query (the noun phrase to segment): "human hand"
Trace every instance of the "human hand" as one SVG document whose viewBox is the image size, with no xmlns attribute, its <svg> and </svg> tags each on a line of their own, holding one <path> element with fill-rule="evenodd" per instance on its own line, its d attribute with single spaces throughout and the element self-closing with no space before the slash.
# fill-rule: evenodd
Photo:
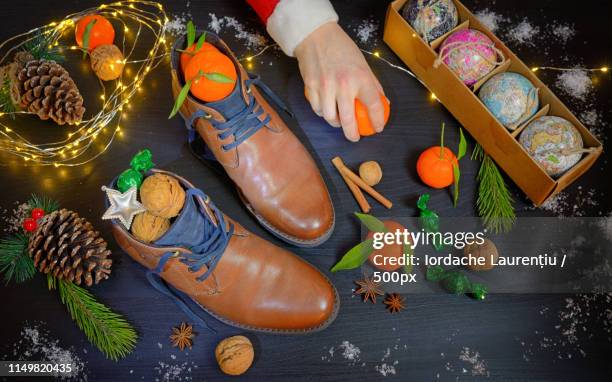
<svg viewBox="0 0 612 382">
<path fill-rule="evenodd" d="M 382 87 L 368 65 L 363 55 L 357 46 L 336 22 L 329 22 L 319 27 L 298 45 L 295 51 L 305 86 L 305 94 L 310 103 L 313 110 L 317 115 L 324 117 L 329 124 L 335 127 L 342 127 L 345 135 L 348 140 L 355 142 L 359 140 L 360 136 L 355 115 L 355 98 L 359 99 L 366 107 L 373 127 L 376 132 L 381 132 L 384 127 L 384 106 L 381 99 L 380 94 L 384 94 Z"/>
</svg>

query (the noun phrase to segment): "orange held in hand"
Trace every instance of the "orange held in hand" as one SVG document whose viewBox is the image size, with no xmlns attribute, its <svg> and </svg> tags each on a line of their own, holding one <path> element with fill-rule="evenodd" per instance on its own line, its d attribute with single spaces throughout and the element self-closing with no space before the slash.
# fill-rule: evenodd
<svg viewBox="0 0 612 382">
<path fill-rule="evenodd" d="M 212 51 L 211 50 L 198 53 L 190 59 L 185 69 L 184 76 L 186 81 L 191 81 L 190 91 L 194 96 L 203 101 L 210 102 L 221 100 L 230 94 L 235 86 L 237 75 L 236 69 L 231 59 L 218 51 Z"/>
<path fill-rule="evenodd" d="M 181 71 L 184 73 L 189 62 L 195 54 L 207 51 L 212 51 L 219 52 L 219 50 L 213 45 L 205 41 L 200 48 L 196 52 L 197 43 L 193 43 L 180 54 L 180 63 Z"/>
<path fill-rule="evenodd" d="M 91 52 L 95 48 L 100 45 L 109 45 L 114 43 L 115 32 L 113 27 L 109 20 L 100 15 L 92 14 L 83 17 L 77 22 L 75 30 L 75 36 L 78 46 Z M 84 37 L 87 31 L 89 36 L 88 39 Z"/>
<path fill-rule="evenodd" d="M 430 187 L 439 189 L 448 187 L 453 184 L 454 178 L 453 165 L 458 165 L 457 159 L 452 151 L 446 147 L 434 146 L 425 150 L 419 157 L 417 161 L 417 172 L 422 181 Z"/>
<path fill-rule="evenodd" d="M 372 126 L 368 113 L 367 109 L 359 99 L 355 99 L 355 114 L 357 122 L 359 132 L 361 136 L 367 136 L 374 135 L 376 132 Z M 385 96 L 381 95 L 381 100 L 383 104 L 384 108 L 384 124 L 386 124 L 389 118 L 390 110 L 390 103 Z"/>
</svg>

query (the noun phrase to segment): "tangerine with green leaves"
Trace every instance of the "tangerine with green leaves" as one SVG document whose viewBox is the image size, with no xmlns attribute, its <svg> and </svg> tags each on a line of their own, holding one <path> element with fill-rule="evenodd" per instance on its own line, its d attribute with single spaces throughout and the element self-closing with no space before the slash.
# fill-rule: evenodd
<svg viewBox="0 0 612 382">
<path fill-rule="evenodd" d="M 372 126 L 367 109 L 363 103 L 359 99 L 355 98 L 355 114 L 359 132 L 361 136 L 370 136 L 375 134 L 376 132 Z M 383 104 L 384 110 L 384 123 L 385 125 L 388 121 L 390 113 L 390 103 L 385 96 L 381 94 L 381 100 Z"/>
<path fill-rule="evenodd" d="M 205 102 L 212 102 L 220 100 L 228 96 L 234 88 L 236 83 L 237 75 L 236 69 L 231 59 L 225 55 L 217 51 L 204 51 L 193 56 L 187 65 L 184 74 L 185 80 L 191 82 L 190 92 L 197 98 Z"/>
<path fill-rule="evenodd" d="M 453 185 L 454 177 L 453 165 L 458 165 L 457 159 L 454 153 L 446 147 L 437 146 L 433 146 L 422 152 L 417 161 L 417 172 L 423 183 L 433 188 L 439 189 L 449 187 L 452 183 Z"/>
<path fill-rule="evenodd" d="M 98 46 L 103 45 L 109 45 L 113 44 L 115 33 L 113 26 L 108 19 L 100 15 L 94 14 L 83 16 L 77 23 L 75 29 L 75 35 L 76 41 L 79 47 L 86 49 L 90 52 Z M 89 35 L 88 41 L 84 41 L 87 30 Z"/>
<path fill-rule="evenodd" d="M 182 72 L 185 73 L 187 65 L 192 58 L 195 54 L 207 51 L 211 51 L 220 52 L 215 46 L 208 42 L 204 42 L 201 47 L 197 50 L 197 43 L 193 43 L 180 54 L 180 67 Z"/>
</svg>

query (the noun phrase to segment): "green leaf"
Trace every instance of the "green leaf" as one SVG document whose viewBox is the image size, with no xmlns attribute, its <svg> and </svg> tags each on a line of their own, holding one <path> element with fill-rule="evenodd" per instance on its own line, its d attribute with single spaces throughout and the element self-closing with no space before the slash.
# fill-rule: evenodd
<svg viewBox="0 0 612 382">
<path fill-rule="evenodd" d="M 547 156 L 547 160 L 556 164 L 560 163 L 559 159 L 553 154 L 551 154 Z"/>
<path fill-rule="evenodd" d="M 355 215 L 367 229 L 371 232 L 388 232 L 382 221 L 371 215 L 355 212 Z"/>
<path fill-rule="evenodd" d="M 201 49 L 205 41 L 206 36 L 206 32 L 203 32 L 199 39 L 198 40 L 195 51 L 197 52 L 198 51 Z"/>
<path fill-rule="evenodd" d="M 29 280 L 35 275 L 36 271 L 33 261 L 27 254 L 27 248 L 29 240 L 29 236 L 22 234 L 18 234 L 12 237 L 0 239 L 0 274 L 3 274 L 3 278 L 7 284 L 14 280 L 15 282 L 20 283 Z"/>
<path fill-rule="evenodd" d="M 187 44 L 186 48 L 189 48 L 195 41 L 196 34 L 196 30 L 194 25 L 192 21 L 190 20 L 187 24 Z"/>
<path fill-rule="evenodd" d="M 124 317 L 112 311 L 102 303 L 98 302 L 90 292 L 83 288 L 63 279 L 57 279 L 53 281 L 48 281 L 49 285 L 57 286 L 61 301 L 65 304 L 72 318 L 84 333 L 90 342 L 106 355 L 105 356 L 115 361 L 126 356 L 133 351 L 137 340 L 137 333 Z"/>
<path fill-rule="evenodd" d="M 221 73 L 216 72 L 213 72 L 209 73 L 204 73 L 203 76 L 208 79 L 215 82 L 222 83 L 234 83 L 234 80 Z"/>
<path fill-rule="evenodd" d="M 191 81 L 187 81 L 184 87 L 182 88 L 177 97 L 172 110 L 168 118 L 169 119 L 170 119 L 175 116 L 184 102 L 189 92 L 192 83 Z"/>
<path fill-rule="evenodd" d="M 374 250 L 373 243 L 373 239 L 369 239 L 355 246 L 347 252 L 337 264 L 332 267 L 331 272 L 336 272 L 341 270 L 345 270 L 354 269 L 362 265 L 369 256 Z"/>
<path fill-rule="evenodd" d="M 455 206 L 456 208 L 459 195 L 459 189 L 460 171 L 459 167 L 457 164 L 453 164 L 454 185 L 453 200 L 454 208 Z"/>
<path fill-rule="evenodd" d="M 89 45 L 90 39 L 91 30 L 97 21 L 98 20 L 94 18 L 86 25 L 83 36 L 83 48 L 84 50 L 83 54 L 83 58 L 85 58 L 87 53 L 89 49 Z"/>
<path fill-rule="evenodd" d="M 467 148 L 467 143 L 465 137 L 461 128 L 459 128 L 460 136 L 460 140 L 458 150 L 457 160 L 459 160 L 466 154 Z"/>
</svg>

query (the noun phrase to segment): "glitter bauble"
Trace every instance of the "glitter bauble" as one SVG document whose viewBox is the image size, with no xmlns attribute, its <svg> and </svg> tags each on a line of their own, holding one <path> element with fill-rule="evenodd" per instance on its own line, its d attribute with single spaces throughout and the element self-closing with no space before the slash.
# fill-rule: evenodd
<svg viewBox="0 0 612 382">
<path fill-rule="evenodd" d="M 503 72 L 495 75 L 485 82 L 479 92 L 479 97 L 492 114 L 506 127 L 512 130 L 516 129 L 519 125 L 527 120 L 537 112 L 539 105 L 537 90 L 531 82 L 525 77 L 517 73 L 507 72 Z"/>
<path fill-rule="evenodd" d="M 574 165 L 581 159 L 583 151 L 583 140 L 577 128 L 570 122 L 562 118 L 554 116 L 544 116 L 534 120 L 524 129 L 519 138 L 519 141 L 536 162 L 551 176 L 557 176 L 566 171 Z"/>
<path fill-rule="evenodd" d="M 432 41 L 450 31 L 458 24 L 458 15 L 457 10 L 452 0 L 410 0 L 403 9 L 402 15 L 422 38 L 428 42 Z"/>
<path fill-rule="evenodd" d="M 466 85 L 471 86 L 494 69 L 497 63 L 497 54 L 492 41 L 483 33 L 473 29 L 463 29 L 455 32 L 448 36 L 441 45 L 439 53 L 443 61 Z"/>
</svg>

